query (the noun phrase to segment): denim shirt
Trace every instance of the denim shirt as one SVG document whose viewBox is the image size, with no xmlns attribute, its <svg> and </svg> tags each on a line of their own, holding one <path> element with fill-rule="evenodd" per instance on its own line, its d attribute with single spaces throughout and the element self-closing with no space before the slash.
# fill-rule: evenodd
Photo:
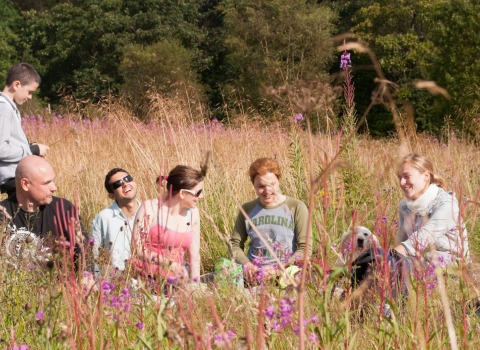
<svg viewBox="0 0 480 350">
<path fill-rule="evenodd" d="M 90 238 L 94 238 L 93 249 L 94 256 L 97 260 L 99 256 L 99 248 L 102 247 L 110 252 L 111 259 L 110 264 L 122 271 L 125 269 L 125 261 L 130 259 L 131 254 L 132 232 L 136 213 L 129 219 L 126 218 L 115 200 L 111 206 L 101 211 L 93 220 L 90 234 Z M 95 271 L 97 274 L 100 266 L 95 266 Z M 141 203 L 138 201 L 138 208 L 140 208 Z"/>
</svg>

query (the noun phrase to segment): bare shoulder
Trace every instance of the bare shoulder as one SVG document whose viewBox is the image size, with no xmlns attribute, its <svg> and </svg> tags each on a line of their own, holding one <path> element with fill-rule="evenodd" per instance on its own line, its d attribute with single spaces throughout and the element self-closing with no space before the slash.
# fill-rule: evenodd
<svg viewBox="0 0 480 350">
<path fill-rule="evenodd" d="M 150 200 L 146 200 L 143 202 L 139 212 L 142 212 L 143 215 L 148 216 L 151 220 L 155 218 L 156 218 L 158 211 L 158 199 L 148 199 Z"/>
<path fill-rule="evenodd" d="M 148 212 L 155 211 L 155 210 L 153 209 L 158 208 L 158 199 L 147 199 L 149 200 L 145 200 L 142 204 L 142 208 L 143 206 L 144 210 Z"/>
<path fill-rule="evenodd" d="M 200 215 L 199 210 L 196 206 L 195 208 L 191 209 L 192 213 L 192 220 L 194 224 L 195 224 L 195 223 L 200 221 Z"/>
</svg>

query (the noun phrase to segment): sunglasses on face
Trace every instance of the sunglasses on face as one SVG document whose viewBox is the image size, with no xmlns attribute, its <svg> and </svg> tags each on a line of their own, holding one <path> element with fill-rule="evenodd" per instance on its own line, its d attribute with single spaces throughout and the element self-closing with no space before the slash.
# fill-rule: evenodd
<svg viewBox="0 0 480 350">
<path fill-rule="evenodd" d="M 132 182 L 133 180 L 132 176 L 131 175 L 127 175 L 122 179 L 117 180 L 111 183 L 110 186 L 112 190 L 115 190 L 122 186 L 123 182 L 128 183 Z"/>
<path fill-rule="evenodd" d="M 201 194 L 203 190 L 204 189 L 201 189 L 196 192 L 195 192 L 191 190 L 183 189 L 183 191 L 187 192 L 193 195 L 198 198 Z"/>
</svg>

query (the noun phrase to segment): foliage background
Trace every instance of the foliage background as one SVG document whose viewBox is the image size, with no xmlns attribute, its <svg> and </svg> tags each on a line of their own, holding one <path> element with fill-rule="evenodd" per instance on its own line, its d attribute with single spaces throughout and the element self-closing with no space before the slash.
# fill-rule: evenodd
<svg viewBox="0 0 480 350">
<path fill-rule="evenodd" d="M 475 43 L 480 29 L 477 17 L 480 5 L 477 0 L 401 0 L 395 3 L 385 0 L 292 1 L 172 0 L 149 0 L 140 2 L 131 0 L 43 0 L 37 1 L 1 0 L 0 29 L 0 77 L 2 81 L 8 67 L 21 60 L 35 64 L 43 79 L 38 96 L 41 105 L 72 106 L 91 118 L 84 108 L 97 104 L 107 97 L 113 97 L 127 101 L 141 120 L 148 119 L 147 102 L 152 91 L 172 96 L 187 94 L 192 100 L 208 102 L 207 117 L 220 119 L 236 117 L 242 110 L 253 109 L 259 111 L 261 118 L 276 120 L 281 107 L 265 98 L 262 92 L 263 86 L 290 84 L 296 80 L 314 78 L 327 82 L 330 74 L 339 72 L 335 53 L 333 35 L 350 31 L 373 49 L 387 78 L 398 85 L 396 93 L 399 101 L 410 101 L 399 107 L 405 116 L 411 108 L 418 130 L 440 135 L 446 116 L 450 122 L 463 127 L 478 119 L 480 66 L 478 62 L 479 48 Z M 353 52 L 353 72 L 356 89 L 356 105 L 360 116 L 367 107 L 369 98 L 376 85 L 370 61 L 364 54 Z M 369 114 L 367 125 L 362 130 L 376 137 L 387 136 L 394 128 L 384 109 L 376 105 Z M 450 101 L 413 88 L 413 83 L 418 80 L 432 80 L 449 91 Z M 340 111 L 331 106 L 338 116 Z"/>
</svg>

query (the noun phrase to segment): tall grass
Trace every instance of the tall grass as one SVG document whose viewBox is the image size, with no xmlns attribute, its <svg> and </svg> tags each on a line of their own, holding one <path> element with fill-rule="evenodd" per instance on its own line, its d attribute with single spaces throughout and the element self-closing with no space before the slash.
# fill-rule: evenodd
<svg viewBox="0 0 480 350">
<path fill-rule="evenodd" d="M 397 164 L 400 152 L 398 139 L 373 140 L 367 136 L 329 132 L 310 135 L 297 122 L 269 125 L 261 122 L 239 122 L 227 126 L 215 121 L 205 121 L 198 106 L 194 109 L 177 101 L 153 98 L 149 123 L 138 122 L 129 111 L 116 104 L 107 105 L 101 118 L 87 120 L 74 115 L 49 113 L 24 117 L 23 126 L 30 140 L 52 146 L 47 158 L 55 169 L 58 195 L 78 203 L 83 224 L 88 231 L 95 214 L 111 204 L 103 187 L 104 176 L 112 167 L 126 168 L 138 183 L 140 200 L 158 196 L 155 179 L 179 163 L 199 167 L 208 152 L 212 155 L 205 183 L 205 197 L 200 204 L 202 219 L 201 246 L 202 272 L 210 272 L 219 258 L 227 256 L 227 243 L 238 211 L 237 204 L 253 199 L 255 194 L 247 176 L 247 169 L 253 160 L 260 157 L 275 157 L 282 167 L 281 189 L 284 194 L 301 199 L 310 204 L 312 212 L 314 251 L 311 267 L 306 270 L 306 287 L 301 313 L 297 306 L 298 291 L 291 286 L 283 290 L 271 283 L 253 293 L 237 288 L 227 279 L 207 288 L 181 288 L 171 300 L 146 285 L 133 286 L 128 271 L 121 276 L 107 276 L 98 282 L 96 290 L 85 290 L 68 268 L 68 263 L 59 261 L 49 268 L 29 264 L 17 269 L 10 267 L 6 256 L 0 256 L 0 343 L 7 348 L 24 344 L 37 349 L 203 348 L 284 349 L 299 348 L 299 330 L 307 348 L 366 348 L 423 349 L 451 347 L 452 337 L 446 324 L 445 298 L 451 312 L 453 327 L 459 348 L 476 348 L 480 342 L 474 335 L 478 328 L 478 318 L 469 311 L 470 300 L 479 297 L 480 270 L 476 264 L 463 265 L 435 274 L 423 272 L 411 277 L 411 290 L 406 304 L 389 298 L 388 284 L 380 273 L 377 283 L 353 292 L 342 277 L 347 271 L 342 268 L 333 270 L 338 253 L 333 247 L 342 233 L 354 225 L 367 226 L 379 236 L 382 246 L 392 248 L 396 232 L 397 206 L 403 196 L 397 185 Z M 469 231 L 470 246 L 474 261 L 480 252 L 479 230 L 476 225 L 477 207 L 480 198 L 480 148 L 456 130 L 448 130 L 442 140 L 425 135 L 416 135 L 409 140 L 412 149 L 428 156 L 456 193 Z M 318 191 L 309 194 L 311 179 L 320 175 Z M 347 288 L 347 299 L 338 299 L 335 290 L 342 286 Z M 385 317 L 381 310 L 387 304 L 392 304 L 393 318 Z M 88 245 L 86 258 L 91 259 Z"/>
<path fill-rule="evenodd" d="M 340 134 L 317 134 L 312 137 L 312 148 L 308 146 L 307 133 L 296 124 L 284 127 L 253 123 L 230 126 L 193 119 L 190 114 L 172 106 L 164 105 L 160 115 L 146 124 L 138 122 L 122 109 L 113 107 L 102 119 L 84 120 L 76 116 L 51 114 L 24 117 L 24 127 L 30 139 L 52 146 L 47 158 L 56 170 L 58 195 L 74 201 L 77 191 L 82 222 L 88 231 L 94 215 L 111 203 L 103 186 L 104 176 L 114 166 L 129 170 L 139 185 L 139 196 L 143 199 L 157 197 L 155 178 L 180 163 L 198 167 L 209 150 L 213 153 L 205 185 L 205 197 L 200 205 L 202 214 L 201 251 L 203 272 L 211 271 L 218 258 L 227 256 L 227 242 L 238 210 L 235 203 L 252 199 L 255 195 L 246 173 L 251 162 L 258 157 L 276 157 L 283 170 L 281 187 L 284 194 L 296 197 L 307 194 L 298 186 L 304 184 L 308 188 L 307 178 L 299 178 L 309 172 L 307 159 L 313 158 L 313 168 L 321 172 L 340 149 L 345 137 Z M 269 285 L 260 294 L 252 296 L 226 282 L 212 287 L 206 292 L 179 291 L 174 303 L 163 297 L 153 297 L 149 288 L 132 289 L 128 276 L 108 277 L 114 288 L 100 280 L 99 291 L 85 292 L 60 264 L 51 269 L 40 267 L 15 271 L 7 265 L 6 256 L 0 258 L 1 269 L 0 338 L 4 347 L 27 344 L 32 348 L 207 348 L 211 347 L 242 348 L 259 348 L 263 345 L 277 349 L 298 348 L 298 314 L 295 291 Z M 389 320 L 380 314 L 381 296 L 375 289 L 364 291 L 359 298 L 347 303 L 334 297 L 333 291 L 341 282 L 335 281 L 340 274 L 338 269 L 326 279 L 323 262 L 333 267 L 337 256 L 331 247 L 352 224 L 370 226 L 387 246 L 393 246 L 397 217 L 396 206 L 402 197 L 397 185 L 396 169 L 398 146 L 397 140 L 376 140 L 356 135 L 355 148 L 341 156 L 342 163 L 326 175 L 314 200 L 313 232 L 315 257 L 307 275 L 305 303 L 305 339 L 307 348 L 442 348 L 448 346 L 449 340 L 439 291 L 421 280 L 412 279 L 412 291 L 406 306 L 394 305 L 395 317 Z M 419 134 L 414 149 L 430 157 L 439 173 L 446 178 L 459 197 L 467 225 L 474 261 L 480 250 L 479 230 L 476 226 L 476 205 L 467 201 L 478 202 L 480 149 L 453 129 L 443 141 Z M 466 301 L 478 296 L 478 274 L 473 263 L 463 275 L 460 267 L 449 272 L 444 281 L 460 348 L 474 348 L 480 344 L 476 336 L 478 318 L 465 312 Z M 112 295 L 118 300 L 125 293 L 122 303 L 112 301 Z M 40 310 L 44 317 L 37 317 Z"/>
</svg>

